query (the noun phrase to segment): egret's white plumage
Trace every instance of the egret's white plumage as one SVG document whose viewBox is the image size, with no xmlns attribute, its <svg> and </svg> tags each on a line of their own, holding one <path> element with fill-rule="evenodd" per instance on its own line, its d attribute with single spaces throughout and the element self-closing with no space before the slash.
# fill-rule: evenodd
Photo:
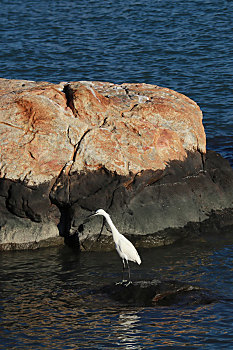
<svg viewBox="0 0 233 350">
<path fill-rule="evenodd" d="M 104 211 L 103 209 L 98 209 L 93 215 L 93 216 L 100 215 L 104 216 L 107 222 L 111 229 L 113 236 L 113 241 L 114 239 L 116 249 L 123 262 L 123 270 L 125 267 L 125 263 L 127 264 L 128 268 L 129 276 L 129 280 L 130 278 L 130 271 L 128 263 L 128 261 L 132 261 L 136 263 L 141 264 L 141 259 L 136 249 L 130 241 L 120 233 L 119 232 L 113 223 L 111 219 L 109 214 Z"/>
</svg>

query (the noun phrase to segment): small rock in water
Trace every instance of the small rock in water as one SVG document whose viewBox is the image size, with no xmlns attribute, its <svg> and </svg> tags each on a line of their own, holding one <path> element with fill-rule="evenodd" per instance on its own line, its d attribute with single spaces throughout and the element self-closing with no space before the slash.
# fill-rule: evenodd
<svg viewBox="0 0 233 350">
<path fill-rule="evenodd" d="M 115 284 L 104 286 L 101 290 L 101 292 L 107 294 L 112 299 L 121 303 L 133 306 L 169 306 L 176 305 L 180 306 L 197 305 L 202 305 L 209 304 L 217 300 L 216 296 L 212 295 L 211 292 L 198 286 L 192 285 L 177 281 L 152 279 L 148 281 L 139 281 L 128 284 Z"/>
</svg>

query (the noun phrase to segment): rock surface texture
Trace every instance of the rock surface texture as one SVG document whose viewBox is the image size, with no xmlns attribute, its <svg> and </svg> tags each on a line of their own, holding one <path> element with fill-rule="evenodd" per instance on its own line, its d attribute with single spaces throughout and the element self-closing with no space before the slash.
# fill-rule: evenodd
<svg viewBox="0 0 233 350">
<path fill-rule="evenodd" d="M 106 294 L 112 299 L 124 305 L 131 306 L 145 307 L 168 306 L 176 305 L 181 307 L 195 305 L 204 305 L 217 302 L 218 298 L 209 291 L 198 286 L 185 283 L 173 280 L 160 280 L 155 279 L 147 281 L 140 281 L 134 282 L 128 285 L 126 284 L 108 285 L 101 288 L 98 292 L 101 293 Z"/>
<path fill-rule="evenodd" d="M 202 123 L 202 114 L 198 105 L 187 97 L 169 89 L 147 84 L 124 84 L 120 85 L 98 82 L 77 82 L 54 84 L 43 82 L 0 79 L 0 249 L 33 248 L 49 244 L 57 244 L 62 242 L 85 249 L 112 249 L 113 245 L 111 234 L 98 217 L 84 225 L 86 216 L 92 211 L 101 208 L 109 212 L 118 229 L 124 234 L 130 236 L 140 246 L 151 246 L 169 244 L 185 237 L 195 238 L 208 230 L 219 232 L 225 227 L 233 225 L 233 171 L 227 161 L 213 151 L 206 152 L 206 142 L 204 129 Z M 100 239 L 96 241 L 99 231 L 103 231 Z"/>
</svg>

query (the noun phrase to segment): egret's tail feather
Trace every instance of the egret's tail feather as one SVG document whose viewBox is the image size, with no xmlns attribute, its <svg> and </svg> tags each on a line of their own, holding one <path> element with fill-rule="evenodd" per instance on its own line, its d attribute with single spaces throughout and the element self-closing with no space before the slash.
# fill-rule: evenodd
<svg viewBox="0 0 233 350">
<path fill-rule="evenodd" d="M 138 254 L 136 261 L 138 264 L 139 266 L 141 263 L 141 259 L 139 255 Z"/>
</svg>

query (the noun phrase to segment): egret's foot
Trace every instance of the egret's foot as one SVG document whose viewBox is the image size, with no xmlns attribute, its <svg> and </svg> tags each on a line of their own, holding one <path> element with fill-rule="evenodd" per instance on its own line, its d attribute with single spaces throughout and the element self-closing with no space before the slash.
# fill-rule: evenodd
<svg viewBox="0 0 233 350">
<path fill-rule="evenodd" d="M 122 285 L 128 282 L 127 280 L 123 280 L 120 282 L 116 282 L 115 285 Z"/>
<path fill-rule="evenodd" d="M 125 285 L 125 287 L 128 287 L 131 283 L 132 285 L 132 281 L 128 281 Z"/>
</svg>

